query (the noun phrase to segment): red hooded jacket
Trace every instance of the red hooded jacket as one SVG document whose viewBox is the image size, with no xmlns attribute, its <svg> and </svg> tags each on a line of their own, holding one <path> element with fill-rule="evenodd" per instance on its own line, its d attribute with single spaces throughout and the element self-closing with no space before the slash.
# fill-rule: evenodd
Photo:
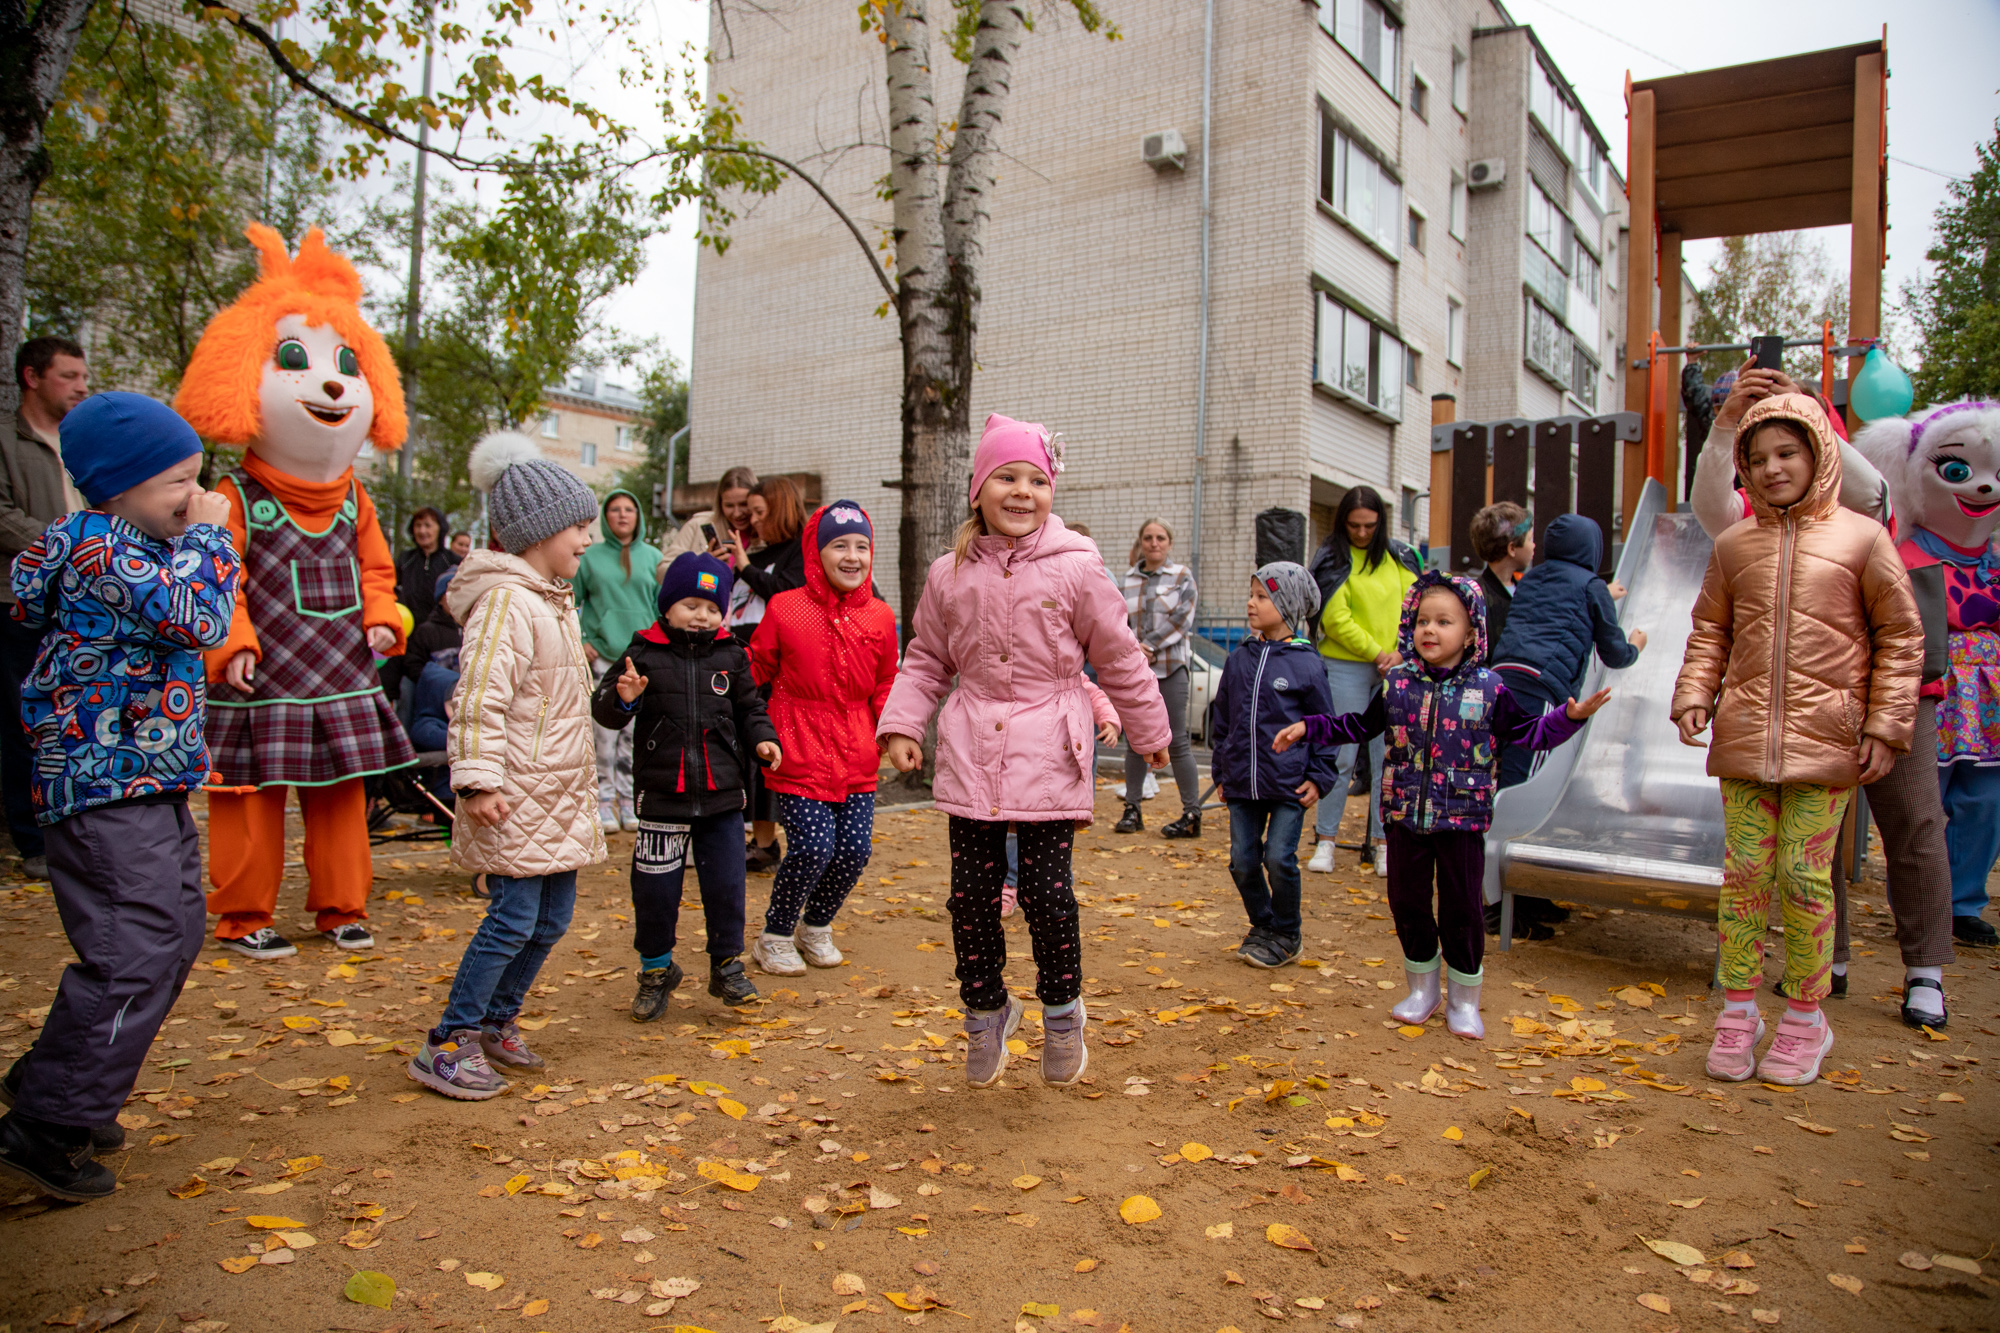
<svg viewBox="0 0 2000 1333">
<path fill-rule="evenodd" d="M 877 790 L 879 762 L 875 728 L 897 672 L 898 641 L 893 611 L 866 585 L 846 594 L 835 591 L 819 557 L 817 530 L 825 506 L 812 513 L 801 535 L 806 584 L 772 598 L 749 646 L 755 680 L 773 686 L 768 713 L 777 730 L 783 756 L 779 770 L 765 772 L 768 789 L 831 803 L 842 803 L 851 794 Z"/>
</svg>

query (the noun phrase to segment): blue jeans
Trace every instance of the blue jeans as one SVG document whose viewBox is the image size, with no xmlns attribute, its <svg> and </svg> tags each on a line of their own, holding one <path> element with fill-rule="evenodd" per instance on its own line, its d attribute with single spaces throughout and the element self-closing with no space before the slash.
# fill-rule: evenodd
<svg viewBox="0 0 2000 1333">
<path fill-rule="evenodd" d="M 1322 658 L 1335 715 L 1363 712 L 1381 687 L 1381 679 L 1372 663 Z M 1340 746 L 1336 755 L 1338 778 L 1331 791 L 1323 793 L 1315 814 L 1315 827 L 1319 839 L 1333 841 L 1345 808 L 1348 787 L 1355 767 L 1358 749 L 1357 745 Z M 1385 738 L 1379 735 L 1368 743 L 1370 767 L 1368 838 L 1379 846 L 1383 840 L 1380 797 Z"/>
<path fill-rule="evenodd" d="M 519 878 L 488 873 L 489 906 L 460 962 L 439 1028 L 442 1032 L 502 1025 L 517 1015 L 548 954 L 568 929 L 575 905 L 577 872 L 573 870 L 556 874 Z"/>
<path fill-rule="evenodd" d="M 806 925 L 816 928 L 829 926 L 871 858 L 875 794 L 871 792 L 852 793 L 839 805 L 784 792 L 774 793 L 777 813 L 788 837 L 784 858 L 776 870 L 763 930 L 768 934 L 791 937 L 802 915 Z"/>
<path fill-rule="evenodd" d="M 685 875 L 690 857 L 695 868 L 707 935 L 706 952 L 717 965 L 742 954 L 745 915 L 746 867 L 742 809 L 676 822 L 641 819 L 634 847 L 631 882 L 634 911 L 634 947 L 642 961 L 670 954 L 676 946 Z"/>
<path fill-rule="evenodd" d="M 1304 820 L 1304 808 L 1293 802 L 1274 800 L 1226 800 L 1230 821 L 1230 870 L 1252 925 L 1292 940 L 1301 936 L 1301 878 L 1296 854 Z"/>
<path fill-rule="evenodd" d="M 1985 767 L 1963 762 L 1939 767 L 1942 802 L 1947 820 L 1945 838 L 1952 884 L 1952 916 L 1980 916 L 1988 902 L 1987 878 L 2000 854 L 2000 767 Z"/>
</svg>

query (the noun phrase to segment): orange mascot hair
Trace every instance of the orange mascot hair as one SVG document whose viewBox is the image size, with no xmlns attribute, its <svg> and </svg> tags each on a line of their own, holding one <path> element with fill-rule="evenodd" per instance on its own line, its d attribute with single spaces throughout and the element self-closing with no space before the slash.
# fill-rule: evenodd
<svg viewBox="0 0 2000 1333">
<path fill-rule="evenodd" d="M 375 399 L 369 440 L 377 449 L 392 450 L 402 446 L 409 424 L 397 366 L 384 339 L 364 320 L 357 304 L 364 288 L 350 261 L 328 250 L 320 228 L 309 229 L 293 259 L 282 237 L 270 227 L 252 223 L 244 232 L 260 253 L 261 277 L 208 323 L 191 357 L 173 406 L 202 436 L 222 444 L 244 446 L 261 435 L 259 392 L 263 370 L 276 353 L 275 323 L 286 316 L 302 315 L 310 325 L 331 325 L 354 352 Z"/>
</svg>

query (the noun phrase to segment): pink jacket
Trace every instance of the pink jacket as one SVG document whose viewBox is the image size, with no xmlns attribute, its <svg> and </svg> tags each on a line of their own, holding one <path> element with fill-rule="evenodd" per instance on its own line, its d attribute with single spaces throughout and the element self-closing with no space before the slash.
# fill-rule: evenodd
<svg viewBox="0 0 2000 1333">
<path fill-rule="evenodd" d="M 1098 673 L 1098 682 L 1117 708 L 1130 741 L 1141 754 L 1164 750 L 1171 736 L 1167 713 L 1150 667 L 1128 625 L 1123 596 L 1106 575 L 1096 547 L 1052 516 L 1038 532 L 1022 539 L 981 536 L 962 566 L 949 553 L 932 563 L 915 619 L 915 632 L 877 727 L 878 739 L 894 734 L 918 738 L 942 698 L 934 792 L 938 809 L 975 819 L 1041 821 L 1092 818 L 1095 758 L 1093 707 L 1082 670 L 1086 656 Z"/>
</svg>

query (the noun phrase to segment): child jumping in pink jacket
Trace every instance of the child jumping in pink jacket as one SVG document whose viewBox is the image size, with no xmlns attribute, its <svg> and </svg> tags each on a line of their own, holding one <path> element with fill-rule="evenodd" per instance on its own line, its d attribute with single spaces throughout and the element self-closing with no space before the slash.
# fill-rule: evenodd
<svg viewBox="0 0 2000 1333">
<path fill-rule="evenodd" d="M 1006 944 L 1000 920 L 1006 837 L 1011 821 L 1019 840 L 1019 898 L 1030 932 L 1044 1017 L 1043 1080 L 1057 1087 L 1074 1085 L 1087 1067 L 1078 915 L 1070 874 L 1075 829 L 1093 818 L 1096 725 L 1082 667 L 1089 660 L 1135 746 L 1155 769 L 1166 765 L 1170 728 L 1157 683 L 1127 620 L 1122 596 L 1104 574 L 1096 547 L 1051 515 L 1055 475 L 1062 471 L 1061 450 L 1045 426 L 989 416 L 974 461 L 967 518 L 951 552 L 932 563 L 914 620 L 914 635 L 876 731 L 896 768 L 907 773 L 921 762 L 920 738 L 933 708 L 950 692 L 939 720 L 934 789 L 937 807 L 950 815 L 953 938 L 968 1038 L 967 1081 L 976 1088 L 994 1085 L 1008 1062 L 1007 1044 L 1024 1008 L 1004 987 Z"/>
</svg>

